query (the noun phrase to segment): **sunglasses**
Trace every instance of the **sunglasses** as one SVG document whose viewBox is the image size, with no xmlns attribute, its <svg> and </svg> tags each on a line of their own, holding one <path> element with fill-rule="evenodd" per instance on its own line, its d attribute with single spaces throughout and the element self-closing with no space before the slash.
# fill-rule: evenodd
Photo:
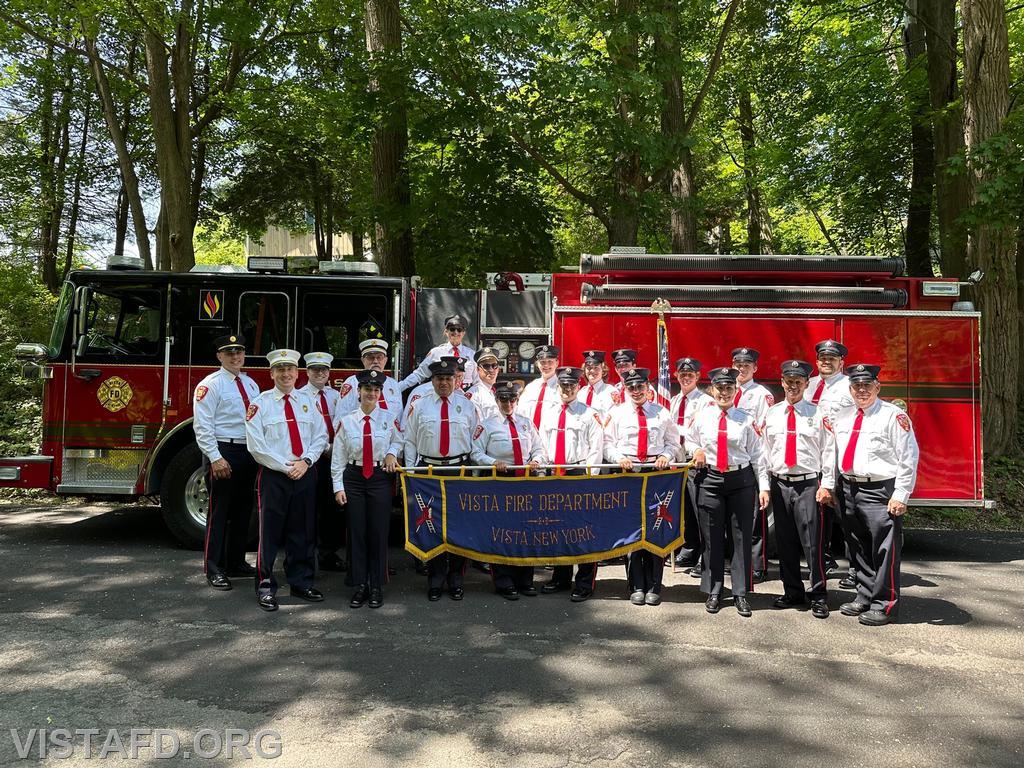
<svg viewBox="0 0 1024 768">
<path fill-rule="evenodd" d="M 500 367 L 497 363 L 482 363 L 478 366 L 486 370 L 494 370 Z"/>
<path fill-rule="evenodd" d="M 448 326 L 446 330 L 454 332 L 461 333 L 465 332 L 465 328 L 460 326 Z"/>
</svg>

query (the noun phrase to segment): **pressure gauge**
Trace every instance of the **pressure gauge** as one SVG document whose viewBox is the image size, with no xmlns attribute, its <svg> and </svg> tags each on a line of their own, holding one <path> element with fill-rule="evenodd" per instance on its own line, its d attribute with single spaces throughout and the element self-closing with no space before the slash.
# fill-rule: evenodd
<svg viewBox="0 0 1024 768">
<path fill-rule="evenodd" d="M 536 343 L 529 341 L 523 341 L 518 347 L 519 356 L 525 360 L 532 359 L 536 353 Z"/>
<path fill-rule="evenodd" d="M 503 360 L 508 356 L 510 349 L 507 342 L 499 340 L 494 342 L 492 346 L 499 360 Z"/>
</svg>

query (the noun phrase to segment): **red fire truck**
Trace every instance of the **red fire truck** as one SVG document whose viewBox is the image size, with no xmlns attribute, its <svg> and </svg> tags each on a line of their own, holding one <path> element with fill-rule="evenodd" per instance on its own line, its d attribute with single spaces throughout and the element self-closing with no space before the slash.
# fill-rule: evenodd
<svg viewBox="0 0 1024 768">
<path fill-rule="evenodd" d="M 17 351 L 27 373 L 44 379 L 42 444 L 39 456 L 0 458 L 0 487 L 44 488 L 61 495 L 133 498 L 159 495 L 168 527 L 187 546 L 201 545 L 207 504 L 200 455 L 192 429 L 192 393 L 198 382 L 218 365 L 210 341 L 227 328 L 237 328 L 248 338 L 247 369 L 262 387 L 271 384 L 265 354 L 276 347 L 335 354 L 334 386 L 360 367 L 358 343 L 372 334 L 390 341 L 392 373 L 401 378 L 441 335 L 442 318 L 454 308 L 469 320 L 467 344 L 486 343 L 499 349 L 504 378 L 532 378 L 534 346 L 549 340 L 561 347 L 563 362 L 579 363 L 583 349 L 631 347 L 639 351 L 641 364 L 657 368 L 655 299 L 666 301 L 671 357 L 690 355 L 710 365 L 725 363 L 733 346 L 752 346 L 762 351 L 757 379 L 779 393 L 777 367 L 784 358 L 812 358 L 815 341 L 834 337 L 851 348 L 851 358 L 883 364 L 883 394 L 911 413 L 923 452 L 913 504 L 968 506 L 984 504 L 981 443 L 979 316 L 959 295 L 958 281 L 904 278 L 900 259 L 805 257 L 654 256 L 635 251 L 583 256 L 578 272 L 536 277 L 532 288 L 515 275 L 496 275 L 503 290 L 472 291 L 422 288 L 413 280 L 380 277 L 371 264 L 324 261 L 318 274 L 288 275 L 285 259 L 251 259 L 248 270 L 178 273 L 125 269 L 73 271 L 63 287 L 49 343 L 20 345 Z"/>
</svg>

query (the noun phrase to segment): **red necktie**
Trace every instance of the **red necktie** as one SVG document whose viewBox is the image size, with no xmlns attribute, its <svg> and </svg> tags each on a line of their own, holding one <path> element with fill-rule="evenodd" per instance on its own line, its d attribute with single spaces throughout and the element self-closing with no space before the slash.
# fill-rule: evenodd
<svg viewBox="0 0 1024 768">
<path fill-rule="evenodd" d="M 568 405 L 564 403 L 559 417 L 556 437 L 556 441 L 554 461 L 555 465 L 564 465 L 566 460 L 565 431 Z M 558 476 L 564 475 L 564 469 L 560 467 L 555 471 Z"/>
<path fill-rule="evenodd" d="M 844 473 L 850 474 L 853 468 L 856 446 L 862 425 L 864 414 L 863 409 L 858 408 L 857 416 L 854 422 L 852 431 L 849 442 L 844 453 L 841 469 Z"/>
<path fill-rule="evenodd" d="M 594 389 L 593 385 L 591 385 L 588 392 L 586 399 L 586 404 L 588 407 L 592 407 L 592 402 L 594 394 Z"/>
<path fill-rule="evenodd" d="M 787 406 L 787 421 L 785 451 L 785 462 L 788 467 L 794 467 L 797 463 L 796 434 L 796 419 L 794 406 L 791 404 Z"/>
<path fill-rule="evenodd" d="M 372 434 L 370 421 L 370 417 L 367 413 L 364 417 L 364 423 L 362 437 L 362 473 L 364 477 L 368 479 L 372 476 L 374 468 Z"/>
<path fill-rule="evenodd" d="M 824 378 L 822 377 L 818 384 L 814 393 L 812 397 L 812 403 L 816 405 L 818 404 L 821 397 L 825 388 L 826 383 Z"/>
<path fill-rule="evenodd" d="M 518 433 L 513 418 L 510 414 L 507 418 L 509 428 L 510 438 L 512 444 L 514 463 L 521 466 L 524 462 Z M 522 476 L 522 470 L 517 470 L 515 475 Z"/>
<path fill-rule="evenodd" d="M 737 387 L 737 391 L 734 397 L 734 407 L 738 407 L 743 393 L 742 387 Z"/>
<path fill-rule="evenodd" d="M 647 460 L 648 440 L 648 433 L 646 416 L 642 406 L 637 406 L 638 427 L 637 456 L 639 462 L 644 462 Z"/>
<path fill-rule="evenodd" d="M 727 419 L 726 412 L 722 411 L 720 416 L 718 428 L 717 449 L 716 466 L 719 472 L 726 472 L 729 466 L 728 455 L 728 446 Z"/>
<path fill-rule="evenodd" d="M 243 384 L 239 376 L 236 376 L 235 383 L 240 393 L 246 411 L 247 413 L 249 408 L 250 402 L 247 393 Z"/>
<path fill-rule="evenodd" d="M 547 387 L 546 382 L 542 380 L 540 391 L 535 407 L 533 418 L 534 425 L 539 429 L 541 420 L 542 409 L 545 392 Z"/>
<path fill-rule="evenodd" d="M 453 356 L 458 359 L 459 357 L 460 359 L 460 354 L 459 350 L 457 346 L 453 345 L 452 352 Z"/>
<path fill-rule="evenodd" d="M 449 417 L 449 405 L 446 397 L 442 399 L 440 415 L 441 419 L 441 424 L 439 450 L 442 457 L 447 457 L 450 446 Z"/>
<path fill-rule="evenodd" d="M 323 391 L 321 389 L 319 396 L 322 414 L 327 430 L 329 440 L 327 441 L 332 444 L 335 437 L 335 433 L 329 411 L 327 400 Z"/>
<path fill-rule="evenodd" d="M 679 408 L 677 419 L 677 426 L 684 426 L 685 411 L 688 399 L 688 395 L 683 395 Z"/>
<path fill-rule="evenodd" d="M 284 412 L 288 428 L 291 447 L 291 451 L 297 458 L 301 458 L 303 453 L 303 447 L 301 438 L 293 407 L 290 401 L 290 394 L 284 394 Z"/>
<path fill-rule="evenodd" d="M 381 390 L 378 400 L 378 407 L 384 410 L 388 410 L 388 408 L 385 398 L 384 400 L 383 390 Z"/>
</svg>

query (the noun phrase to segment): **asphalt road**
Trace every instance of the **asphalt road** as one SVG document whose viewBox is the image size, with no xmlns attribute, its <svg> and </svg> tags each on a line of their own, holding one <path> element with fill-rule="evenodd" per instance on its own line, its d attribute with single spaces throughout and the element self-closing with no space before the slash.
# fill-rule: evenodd
<svg viewBox="0 0 1024 768">
<path fill-rule="evenodd" d="M 199 554 L 178 548 L 164 529 L 157 508 L 26 507 L 0 503 L 0 765 L 91 765 L 81 735 L 70 760 L 32 743 L 24 760 L 17 756 L 34 729 L 99 729 L 101 742 L 111 729 L 160 728 L 176 734 L 183 748 L 174 759 L 158 759 L 144 747 L 135 765 L 222 765 L 229 761 L 182 756 L 202 729 L 268 729 L 281 734 L 276 766 L 405 766 L 457 768 L 464 766 L 1020 766 L 1024 760 L 1024 610 L 1024 535 L 908 531 L 905 551 L 901 624 L 869 629 L 835 610 L 848 596 L 837 589 L 829 599 L 834 611 L 828 621 L 814 620 L 808 612 L 771 610 L 769 601 L 782 592 L 778 580 L 758 586 L 752 619 L 741 619 L 729 605 L 717 616 L 707 616 L 694 579 L 672 574 L 662 607 L 634 607 L 627 602 L 622 567 L 602 568 L 596 598 L 577 606 L 562 595 L 508 602 L 491 593 L 488 578 L 471 570 L 464 602 L 429 603 L 409 556 L 392 550 L 400 571 L 386 591 L 384 608 L 351 610 L 340 573 L 319 580 L 327 602 L 311 606 L 285 596 L 276 615 L 258 611 L 249 581 L 224 594 L 205 588 Z M 261 742 L 265 755 L 277 752 L 273 739 Z M 116 743 L 107 759 L 119 762 Z"/>
</svg>

